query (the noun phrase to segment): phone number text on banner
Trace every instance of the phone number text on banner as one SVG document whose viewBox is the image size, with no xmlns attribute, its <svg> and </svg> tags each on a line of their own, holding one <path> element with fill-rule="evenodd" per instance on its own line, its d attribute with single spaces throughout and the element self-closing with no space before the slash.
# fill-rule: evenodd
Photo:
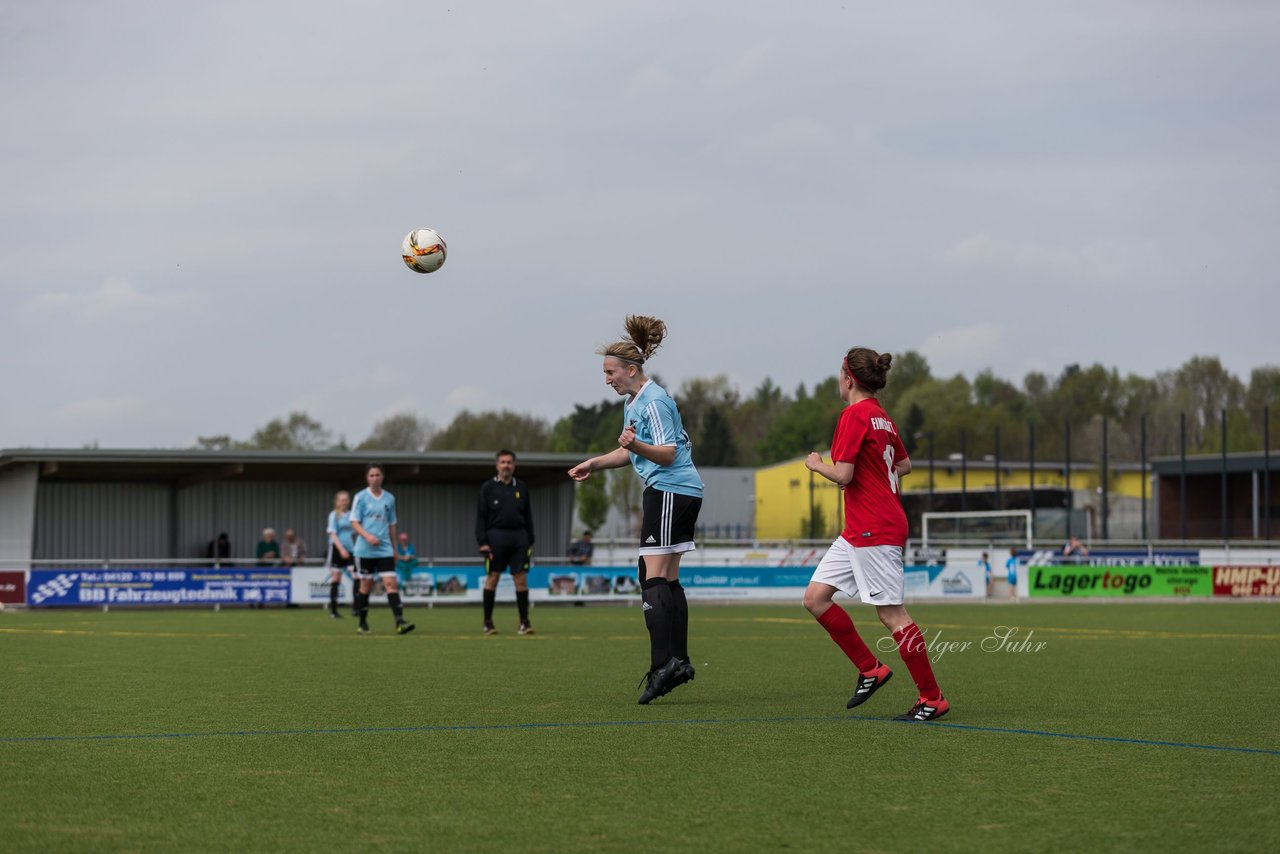
<svg viewBox="0 0 1280 854">
<path fill-rule="evenodd" d="M 32 570 L 28 586 L 28 605 L 35 607 L 114 605 L 185 605 L 289 603 L 290 576 L 288 571 L 271 569 L 182 568 L 131 569 L 114 567 L 106 569 Z"/>
</svg>

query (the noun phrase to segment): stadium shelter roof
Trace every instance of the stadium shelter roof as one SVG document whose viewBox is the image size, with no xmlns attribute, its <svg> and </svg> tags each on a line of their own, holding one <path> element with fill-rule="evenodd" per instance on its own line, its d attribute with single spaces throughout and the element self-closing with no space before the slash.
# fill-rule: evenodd
<svg viewBox="0 0 1280 854">
<path fill-rule="evenodd" d="M 0 449 L 0 472 L 24 463 L 39 463 L 41 480 L 131 480 L 195 482 L 209 479 L 238 476 L 253 479 L 363 479 L 366 464 L 375 461 L 387 467 L 388 480 L 405 483 L 472 483 L 493 472 L 495 452 L 481 451 L 379 452 L 285 451 L 233 450 L 219 451 L 128 449 L 20 449 Z M 564 480 L 568 469 L 585 458 L 583 454 L 517 453 L 518 476 L 533 486 Z"/>
</svg>

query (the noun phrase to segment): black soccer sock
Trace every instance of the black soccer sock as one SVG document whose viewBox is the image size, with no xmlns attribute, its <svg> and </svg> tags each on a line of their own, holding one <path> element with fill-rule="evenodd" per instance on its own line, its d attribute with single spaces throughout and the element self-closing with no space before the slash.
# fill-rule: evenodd
<svg viewBox="0 0 1280 854">
<path fill-rule="evenodd" d="M 516 591 L 516 601 L 519 614 L 519 620 L 521 624 L 526 624 L 530 621 L 528 616 L 529 608 L 529 590 Z"/>
<path fill-rule="evenodd" d="M 388 603 L 394 615 L 396 623 L 400 623 L 403 619 L 402 615 L 403 611 L 401 597 L 398 592 L 389 592 L 387 596 Z"/>
<path fill-rule="evenodd" d="M 673 606 L 671 622 L 672 627 L 671 638 L 671 655 L 685 662 L 689 662 L 688 647 L 688 605 L 684 589 L 678 580 L 677 580 L 669 582 Z"/>
<path fill-rule="evenodd" d="M 668 581 L 663 577 L 647 579 L 642 586 L 643 611 L 651 643 L 651 670 L 662 667 L 672 656 L 671 650 L 672 616 L 673 607 L 672 596 Z"/>
<path fill-rule="evenodd" d="M 357 616 L 362 624 L 367 622 L 367 616 L 369 601 L 369 594 L 357 590 L 354 595 L 356 600 L 354 606 Z"/>
<path fill-rule="evenodd" d="M 329 599 L 329 607 L 332 612 L 336 612 L 338 608 L 338 598 L 340 585 L 339 582 L 330 582 Z"/>
<path fill-rule="evenodd" d="M 483 592 L 483 602 L 484 622 L 487 624 L 492 622 L 492 617 L 495 605 L 496 597 L 496 590 L 490 590 L 486 588 Z"/>
</svg>

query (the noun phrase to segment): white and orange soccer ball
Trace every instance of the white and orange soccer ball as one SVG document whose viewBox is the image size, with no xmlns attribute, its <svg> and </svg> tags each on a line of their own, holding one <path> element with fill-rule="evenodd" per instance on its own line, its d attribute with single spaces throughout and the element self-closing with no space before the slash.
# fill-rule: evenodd
<svg viewBox="0 0 1280 854">
<path fill-rule="evenodd" d="M 408 233 L 402 244 L 402 256 L 405 264 L 412 270 L 419 273 L 430 273 L 436 271 L 444 264 L 447 253 L 447 247 L 444 240 L 435 230 L 428 228 L 419 228 Z"/>
</svg>

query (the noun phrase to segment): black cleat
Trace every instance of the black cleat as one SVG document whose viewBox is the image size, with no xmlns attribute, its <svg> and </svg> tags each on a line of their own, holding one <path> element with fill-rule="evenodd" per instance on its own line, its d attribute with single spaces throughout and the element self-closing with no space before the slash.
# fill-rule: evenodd
<svg viewBox="0 0 1280 854">
<path fill-rule="evenodd" d="M 333 619 L 341 619 L 343 615 L 335 609 L 331 609 L 329 612 L 329 616 Z"/>
<path fill-rule="evenodd" d="M 531 624 L 525 622 L 519 624 L 517 632 L 518 635 L 531 635 L 536 633 Z"/>
<path fill-rule="evenodd" d="M 490 635 L 496 635 L 498 631 L 495 625 L 490 621 L 486 621 L 483 625 L 483 634 L 487 636 Z"/>
<path fill-rule="evenodd" d="M 663 694 L 669 693 L 677 687 L 693 680 L 696 674 L 695 670 L 691 662 L 681 660 L 672 677 L 669 684 Z"/>
<path fill-rule="evenodd" d="M 371 634 L 370 629 L 367 623 L 361 622 L 358 626 L 357 630 L 358 634 Z"/>
<path fill-rule="evenodd" d="M 673 657 L 665 664 L 659 668 L 652 670 L 642 679 L 642 683 L 647 685 L 639 697 L 638 704 L 647 705 L 653 700 L 666 694 L 674 687 L 673 680 L 682 663 L 679 659 Z"/>
<path fill-rule="evenodd" d="M 859 674 L 854 693 L 846 704 L 846 709 L 851 709 L 870 699 L 873 693 L 890 680 L 893 672 L 884 663 L 878 663 L 877 667 L 869 674 Z"/>
<path fill-rule="evenodd" d="M 415 624 L 409 623 L 405 621 L 401 621 L 396 624 L 396 630 L 398 634 L 403 635 L 412 632 L 415 628 Z"/>
<path fill-rule="evenodd" d="M 941 697 L 937 700 L 926 700 L 922 698 L 908 711 L 895 717 L 894 721 L 917 722 L 928 722 L 941 717 L 949 711 L 949 704 L 946 699 Z"/>
</svg>

